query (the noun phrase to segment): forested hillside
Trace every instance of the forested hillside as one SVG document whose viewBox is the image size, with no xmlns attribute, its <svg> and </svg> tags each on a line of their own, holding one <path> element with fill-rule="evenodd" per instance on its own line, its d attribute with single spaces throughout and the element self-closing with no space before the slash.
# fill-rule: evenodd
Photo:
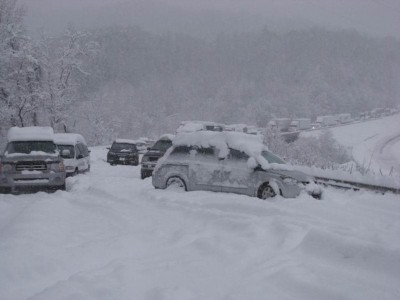
<svg viewBox="0 0 400 300">
<path fill-rule="evenodd" d="M 70 26 L 62 37 L 48 37 L 44 35 L 39 39 L 30 39 L 24 30 L 22 13 L 13 0 L 0 0 L 0 92 L 1 126 L 3 130 L 12 125 L 24 126 L 33 124 L 50 125 L 61 131 L 82 132 L 92 144 L 109 142 L 115 136 L 134 138 L 145 135 L 154 137 L 166 131 L 173 131 L 180 121 L 190 119 L 210 120 L 227 123 L 248 123 L 264 126 L 272 116 L 283 117 L 314 117 L 321 114 L 348 112 L 355 113 L 381 106 L 390 107 L 399 103 L 400 55 L 400 42 L 394 39 L 372 38 L 348 31 L 329 31 L 317 28 L 308 30 L 277 34 L 266 29 L 258 32 L 235 34 L 221 34 L 211 41 L 178 34 L 156 34 L 145 31 L 138 27 L 110 27 L 84 33 Z"/>
</svg>

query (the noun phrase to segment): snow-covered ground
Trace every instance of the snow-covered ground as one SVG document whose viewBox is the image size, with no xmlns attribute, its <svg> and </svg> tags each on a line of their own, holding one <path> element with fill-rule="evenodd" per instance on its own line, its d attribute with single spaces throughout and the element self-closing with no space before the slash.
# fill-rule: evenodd
<svg viewBox="0 0 400 300">
<path fill-rule="evenodd" d="M 67 192 L 60 191 L 53 194 L 39 193 L 31 195 L 0 195 L 0 299 L 51 299 L 97 300 L 124 299 L 167 299 L 171 300 L 214 299 L 400 299 L 400 197 L 396 195 L 326 189 L 322 200 L 316 200 L 305 194 L 295 199 L 276 198 L 266 201 L 239 195 L 204 192 L 185 193 L 172 190 L 154 190 L 149 179 L 139 180 L 139 167 L 125 166 L 110 166 L 104 161 L 106 153 L 104 147 L 92 150 L 92 172 L 69 179 Z"/>
<path fill-rule="evenodd" d="M 364 168 L 369 169 L 376 174 L 395 176 L 400 176 L 400 114 L 373 120 L 336 127 L 330 129 L 335 139 L 344 146 L 348 147 L 352 154 L 355 161 Z M 321 133 L 323 130 L 302 132 L 302 136 L 315 136 Z"/>
</svg>

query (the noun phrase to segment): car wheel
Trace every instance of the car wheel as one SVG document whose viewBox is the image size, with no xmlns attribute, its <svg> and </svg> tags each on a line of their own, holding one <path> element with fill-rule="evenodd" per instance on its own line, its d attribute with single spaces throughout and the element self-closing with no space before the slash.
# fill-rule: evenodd
<svg viewBox="0 0 400 300">
<path fill-rule="evenodd" d="M 269 184 L 270 183 L 264 183 L 260 188 L 258 192 L 258 198 L 265 200 L 266 199 L 271 198 L 276 196 L 276 194 L 274 190 Z"/>
<path fill-rule="evenodd" d="M 169 177 L 166 183 L 166 188 L 173 188 L 185 191 L 188 189 L 186 189 L 186 185 L 185 183 L 180 177 L 176 176 Z"/>
<path fill-rule="evenodd" d="M 64 183 L 63 185 L 59 187 L 59 190 L 66 191 L 66 184 Z"/>
<path fill-rule="evenodd" d="M 76 168 L 73 174 L 73 176 L 75 176 L 79 174 L 79 172 L 78 168 Z"/>
<path fill-rule="evenodd" d="M 145 173 L 146 172 L 141 171 L 141 179 L 143 180 L 147 177 Z"/>
</svg>

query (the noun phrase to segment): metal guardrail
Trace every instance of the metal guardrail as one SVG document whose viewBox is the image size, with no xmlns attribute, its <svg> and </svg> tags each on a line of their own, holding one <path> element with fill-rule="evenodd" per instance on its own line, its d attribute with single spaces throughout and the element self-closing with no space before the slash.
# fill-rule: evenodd
<svg viewBox="0 0 400 300">
<path fill-rule="evenodd" d="M 381 193 L 391 192 L 395 194 L 400 194 L 400 188 L 390 187 L 378 185 L 364 183 L 356 182 L 345 180 L 334 179 L 325 177 L 320 177 L 316 176 L 318 177 L 314 177 L 316 181 L 317 184 L 320 184 L 334 187 L 344 189 L 361 190 L 361 189 L 373 191 Z"/>
</svg>

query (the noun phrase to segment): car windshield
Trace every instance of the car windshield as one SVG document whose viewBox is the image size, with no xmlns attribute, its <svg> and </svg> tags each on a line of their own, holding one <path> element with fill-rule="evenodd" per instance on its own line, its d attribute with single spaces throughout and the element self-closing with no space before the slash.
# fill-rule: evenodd
<svg viewBox="0 0 400 300">
<path fill-rule="evenodd" d="M 262 151 L 262 156 L 270 163 L 286 164 L 286 162 L 274 154 L 268 151 Z"/>
<path fill-rule="evenodd" d="M 8 154 L 16 154 L 14 153 L 23 154 L 29 154 L 33 152 L 42 152 L 50 154 L 55 154 L 56 152 L 56 145 L 51 141 L 15 141 L 17 142 L 12 142 L 8 143 L 6 150 L 7 155 Z"/>
<path fill-rule="evenodd" d="M 74 146 L 70 145 L 57 145 L 58 148 L 62 158 L 67 159 L 73 159 L 75 157 L 75 153 Z M 67 156 L 62 154 L 63 150 L 69 150 L 70 152 L 69 156 L 68 154 Z"/>
<path fill-rule="evenodd" d="M 136 151 L 136 145 L 132 144 L 124 143 L 113 143 L 111 149 L 112 151 L 125 152 L 129 152 Z"/>
<path fill-rule="evenodd" d="M 160 140 L 156 142 L 151 149 L 151 150 L 155 150 L 163 152 L 167 152 L 165 151 L 172 146 L 172 141 L 168 140 Z"/>
</svg>

